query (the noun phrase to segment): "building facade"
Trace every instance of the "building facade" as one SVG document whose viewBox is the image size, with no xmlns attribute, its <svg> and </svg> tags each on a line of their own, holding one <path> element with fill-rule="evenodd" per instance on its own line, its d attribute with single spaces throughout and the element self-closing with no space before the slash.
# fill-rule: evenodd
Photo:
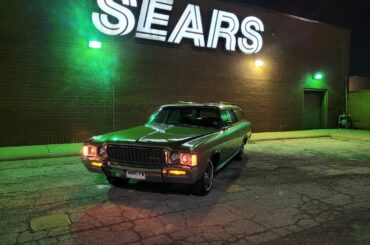
<svg viewBox="0 0 370 245">
<path fill-rule="evenodd" d="M 363 90 L 353 91 L 349 93 L 348 98 L 348 112 L 350 116 L 351 120 L 351 126 L 355 129 L 370 130 L 370 89 L 368 90 Z"/>
<path fill-rule="evenodd" d="M 370 90 L 370 77 L 369 77 L 351 76 L 349 79 L 349 91 L 352 92 L 363 90 Z"/>
<path fill-rule="evenodd" d="M 315 128 L 335 128 L 339 114 L 345 110 L 345 81 L 348 74 L 350 32 L 345 29 L 276 12 L 256 8 L 237 2 L 222 0 L 146 0 L 116 1 L 108 0 L 56 1 L 21 1 L 4 1 L 0 3 L 2 20 L 0 28 L 2 36 L 0 72 L 1 114 L 1 146 L 79 142 L 91 136 L 142 124 L 159 105 L 179 101 L 212 102 L 226 101 L 242 106 L 248 120 L 253 121 L 253 132 L 295 130 Z"/>
</svg>

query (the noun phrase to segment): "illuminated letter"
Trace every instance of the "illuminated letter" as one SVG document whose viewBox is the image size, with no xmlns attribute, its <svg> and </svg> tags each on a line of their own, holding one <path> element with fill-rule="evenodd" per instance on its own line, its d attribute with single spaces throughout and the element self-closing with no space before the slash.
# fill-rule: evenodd
<svg viewBox="0 0 370 245">
<path fill-rule="evenodd" d="M 202 22 L 201 17 L 200 10 L 199 6 L 189 4 L 184 12 L 169 38 L 168 42 L 179 44 L 183 38 L 188 38 L 193 39 L 195 46 L 200 47 L 205 47 L 205 42 L 204 38 Z"/>
<path fill-rule="evenodd" d="M 218 10 L 214 10 L 213 13 L 209 35 L 207 45 L 208 48 L 217 48 L 218 42 L 220 37 L 225 38 L 226 40 L 226 50 L 235 51 L 236 43 L 236 38 L 235 36 L 238 31 L 239 27 L 239 20 L 235 14 Z M 226 27 L 222 27 L 224 23 L 229 25 Z"/>
<path fill-rule="evenodd" d="M 101 10 L 107 14 L 101 14 L 93 12 L 92 16 L 92 20 L 95 27 L 101 32 L 108 35 L 125 35 L 131 32 L 135 25 L 135 18 L 133 14 L 130 10 L 123 6 L 117 3 L 112 0 L 97 0 L 98 5 Z M 122 0 L 123 5 L 137 7 L 137 3 L 136 0 Z M 119 21 L 116 23 L 111 23 L 108 18 L 108 15 L 114 17 Z"/>
<path fill-rule="evenodd" d="M 166 41 L 167 31 L 165 30 L 152 29 L 152 25 L 168 26 L 169 15 L 162 14 L 154 12 L 157 9 L 171 11 L 173 6 L 173 0 L 143 0 L 139 19 L 137 29 L 136 37 L 154 40 L 162 41 Z"/>
<path fill-rule="evenodd" d="M 251 16 L 244 19 L 241 25 L 241 31 L 245 38 L 238 37 L 238 45 L 241 51 L 247 54 L 258 53 L 262 48 L 263 44 L 263 40 L 261 34 L 256 31 L 260 31 L 263 32 L 264 30 L 264 26 L 261 20 L 256 17 Z M 248 43 L 248 39 L 252 43 L 250 44 Z M 254 29 L 251 28 L 254 27 Z"/>
</svg>

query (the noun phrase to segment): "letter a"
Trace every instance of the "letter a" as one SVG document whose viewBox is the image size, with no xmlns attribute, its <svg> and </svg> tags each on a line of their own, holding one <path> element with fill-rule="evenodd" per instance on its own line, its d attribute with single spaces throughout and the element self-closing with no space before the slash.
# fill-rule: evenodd
<svg viewBox="0 0 370 245">
<path fill-rule="evenodd" d="M 169 38 L 168 42 L 179 44 L 183 38 L 193 39 L 195 47 L 205 47 L 205 43 L 201 15 L 199 6 L 189 4 L 185 10 L 173 31 Z"/>
</svg>

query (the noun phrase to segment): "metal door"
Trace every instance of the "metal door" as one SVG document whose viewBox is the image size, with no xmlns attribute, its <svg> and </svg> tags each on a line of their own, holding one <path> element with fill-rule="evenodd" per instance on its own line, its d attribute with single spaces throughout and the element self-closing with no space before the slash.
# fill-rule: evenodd
<svg viewBox="0 0 370 245">
<path fill-rule="evenodd" d="M 309 91 L 309 90 L 304 92 L 304 129 L 317 129 L 324 128 L 325 126 L 325 114 L 326 110 L 324 100 L 325 95 L 325 91 Z"/>
</svg>

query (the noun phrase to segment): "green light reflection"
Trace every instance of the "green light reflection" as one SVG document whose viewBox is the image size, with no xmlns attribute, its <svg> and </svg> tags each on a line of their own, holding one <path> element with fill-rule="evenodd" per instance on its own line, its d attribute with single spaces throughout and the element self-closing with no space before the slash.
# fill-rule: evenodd
<svg viewBox="0 0 370 245">
<path fill-rule="evenodd" d="M 94 26 L 91 19 L 92 12 L 97 9 L 93 1 L 86 0 L 76 1 L 69 0 L 57 5 L 52 11 L 51 15 L 55 20 L 53 34 L 57 41 L 52 43 L 52 48 L 55 54 L 62 64 L 66 65 L 66 70 L 69 80 L 74 80 L 74 82 L 85 81 L 107 85 L 115 78 L 119 64 L 118 51 L 112 39 L 100 33 Z M 89 48 L 89 42 L 92 40 L 99 40 L 103 45 L 101 49 Z M 62 47 L 60 46 L 61 40 L 65 40 Z"/>
<path fill-rule="evenodd" d="M 305 78 L 304 79 L 304 86 L 305 88 L 314 89 L 328 89 L 328 87 L 326 79 L 326 74 L 320 71 L 321 79 L 317 79 L 316 76 L 318 74 L 306 74 Z"/>
</svg>

